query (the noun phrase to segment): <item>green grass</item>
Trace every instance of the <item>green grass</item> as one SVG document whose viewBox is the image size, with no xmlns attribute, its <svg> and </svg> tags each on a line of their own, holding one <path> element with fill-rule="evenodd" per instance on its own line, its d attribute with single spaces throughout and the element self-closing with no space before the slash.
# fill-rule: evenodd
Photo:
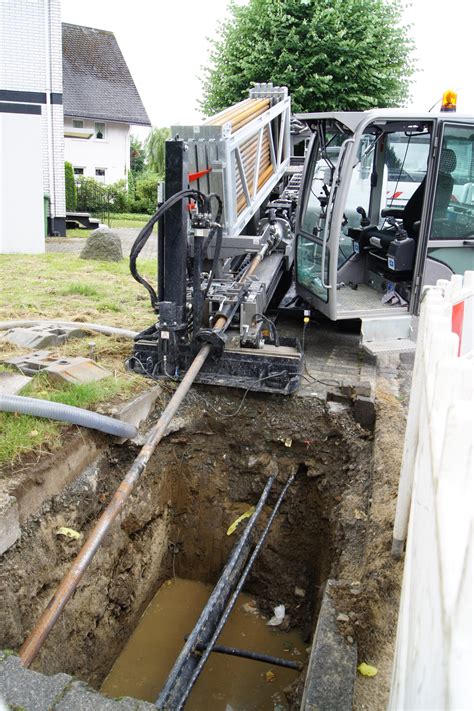
<svg viewBox="0 0 474 711">
<path fill-rule="evenodd" d="M 52 253 L 43 255 L 0 255 L 0 320 L 33 320 L 56 319 L 80 322 L 88 321 L 116 326 L 139 331 L 153 322 L 154 316 L 147 294 L 131 277 L 126 259 L 116 263 L 82 260 L 69 254 Z M 57 356 L 89 356 L 89 341 L 95 342 L 95 353 L 99 363 L 115 374 L 97 383 L 78 386 L 53 386 L 40 374 L 22 394 L 49 399 L 80 407 L 93 408 L 99 403 L 128 399 L 133 394 L 149 386 L 142 377 L 125 372 L 124 361 L 132 352 L 131 340 L 118 339 L 94 333 L 85 338 L 71 340 L 60 348 L 50 349 Z M 27 453 L 40 453 L 60 446 L 64 426 L 46 419 L 0 413 L 0 466 L 17 460 Z M 139 269 L 151 283 L 156 283 L 156 260 L 140 260 Z M 5 343 L 0 345 L 0 359 L 19 354 L 20 350 Z M 6 368 L 0 364 L 1 371 Z"/>
<path fill-rule="evenodd" d="M 115 263 L 86 260 L 65 253 L 52 253 L 43 255 L 0 255 L 0 320 L 27 319 L 61 319 L 75 321 L 101 321 L 110 325 L 117 325 L 137 331 L 150 324 L 153 315 L 147 293 L 131 276 L 127 259 Z M 156 259 L 139 260 L 139 270 L 152 284 L 156 282 Z"/>
<path fill-rule="evenodd" d="M 126 399 L 136 388 L 140 383 L 138 376 L 125 374 L 109 377 L 97 382 L 79 385 L 51 384 L 45 376 L 40 374 L 22 391 L 22 395 L 42 399 L 86 409 L 93 409 L 93 406 L 113 399 L 119 396 L 121 400 Z M 48 450 L 54 450 L 60 445 L 62 432 L 67 425 L 43 418 L 5 413 L 0 413 L 0 430 L 2 434 L 0 441 L 0 466 L 17 461 L 24 455 L 34 451 L 41 453 L 46 446 Z"/>
</svg>

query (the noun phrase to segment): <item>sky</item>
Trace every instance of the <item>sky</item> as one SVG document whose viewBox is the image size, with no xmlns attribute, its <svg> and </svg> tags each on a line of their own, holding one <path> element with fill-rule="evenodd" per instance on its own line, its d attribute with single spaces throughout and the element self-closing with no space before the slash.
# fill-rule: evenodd
<svg viewBox="0 0 474 711">
<path fill-rule="evenodd" d="M 156 126 L 187 125 L 199 122 L 201 115 L 198 103 L 201 93 L 202 66 L 207 62 L 209 48 L 208 37 L 215 37 L 219 30 L 218 22 L 226 17 L 226 0 L 176 0 L 172 2 L 156 0 L 136 0 L 124 3 L 110 0 L 62 0 L 62 21 L 113 31 L 116 37 L 152 123 Z M 474 114 L 474 82 L 471 57 L 472 27 L 474 20 L 474 3 L 470 0 L 451 0 L 437 3 L 432 0 L 412 0 L 411 6 L 404 11 L 404 23 L 412 25 L 410 32 L 415 41 L 418 71 L 413 80 L 409 105 L 421 111 L 428 111 L 447 88 L 458 90 L 458 113 Z M 146 135 L 147 130 L 134 128 L 133 132 L 141 137 Z M 243 5 L 247 0 L 238 0 Z"/>
</svg>

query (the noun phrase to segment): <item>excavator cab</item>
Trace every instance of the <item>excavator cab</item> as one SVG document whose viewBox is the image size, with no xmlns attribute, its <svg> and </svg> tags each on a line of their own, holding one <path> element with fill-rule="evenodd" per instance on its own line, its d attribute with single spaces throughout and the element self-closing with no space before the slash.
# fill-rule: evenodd
<svg viewBox="0 0 474 711">
<path fill-rule="evenodd" d="M 385 110 L 354 113 L 299 114 L 298 119 L 306 122 L 312 133 L 303 178 L 296 224 L 296 289 L 299 296 L 332 320 L 399 316 L 417 313 L 422 286 L 474 267 L 474 121 L 449 114 L 415 116 L 406 112 Z"/>
</svg>

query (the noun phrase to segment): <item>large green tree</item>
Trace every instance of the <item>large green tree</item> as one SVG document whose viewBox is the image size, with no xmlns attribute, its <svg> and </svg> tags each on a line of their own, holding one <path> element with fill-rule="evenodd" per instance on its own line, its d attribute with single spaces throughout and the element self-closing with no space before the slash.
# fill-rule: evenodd
<svg viewBox="0 0 474 711">
<path fill-rule="evenodd" d="M 206 115 L 210 115 L 246 97 L 248 88 L 255 82 L 271 82 L 289 87 L 294 111 L 362 110 L 377 107 L 394 107 L 406 102 L 410 76 L 413 72 L 412 45 L 408 27 L 402 24 L 402 5 L 396 0 L 250 0 L 247 5 L 229 4 L 229 18 L 220 25 L 220 39 L 213 40 L 209 66 L 205 71 L 203 84 L 204 98 L 201 105 Z"/>
</svg>

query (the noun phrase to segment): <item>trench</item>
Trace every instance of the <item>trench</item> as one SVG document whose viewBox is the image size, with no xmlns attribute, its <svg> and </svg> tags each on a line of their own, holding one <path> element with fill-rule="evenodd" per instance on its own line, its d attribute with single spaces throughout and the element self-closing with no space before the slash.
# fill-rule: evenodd
<svg viewBox="0 0 474 711">
<path fill-rule="evenodd" d="M 355 424 L 347 407 L 331 414 L 317 399 L 250 395 L 237 413 L 242 394 L 201 389 L 192 393 L 180 414 L 179 429 L 162 441 L 126 507 L 32 666 L 46 674 L 67 672 L 100 690 L 120 654 L 131 644 L 133 633 L 154 597 L 175 586 L 175 594 L 160 605 L 166 612 L 152 624 L 165 629 L 160 643 L 179 649 L 183 642 L 183 626 L 171 622 L 179 616 L 176 601 L 193 608 L 197 617 L 210 588 L 217 580 L 239 532 L 227 536 L 228 527 L 257 501 L 270 474 L 277 468 L 278 476 L 256 530 L 261 531 L 288 475 L 297 473 L 245 585 L 245 597 L 236 605 L 236 621 L 228 623 L 240 638 L 229 640 L 233 645 L 290 658 L 293 651 L 304 664 L 314 631 L 325 581 L 329 578 L 359 580 L 365 539 L 365 515 L 370 494 L 371 435 Z M 62 525 L 86 535 L 137 452 L 136 446 L 112 446 L 105 457 L 83 473 L 71 486 L 54 498 L 25 526 L 20 541 L 2 557 L 1 585 L 8 616 L 0 621 L 0 633 L 4 646 L 17 651 L 77 553 L 81 542 L 56 533 Z M 224 664 L 213 654 L 210 661 L 215 709 L 254 708 L 248 702 L 232 697 L 220 681 L 231 676 L 238 687 L 246 684 L 252 673 L 258 676 L 252 691 L 258 708 L 298 708 L 305 672 L 275 670 L 281 684 L 264 674 L 274 667 L 250 661 L 226 658 Z M 266 624 L 275 606 L 283 604 L 286 612 L 283 629 L 270 629 Z M 104 689 L 109 695 L 152 699 L 131 685 L 116 692 L 105 684 Z M 157 685 L 173 661 L 171 653 L 152 680 Z M 259 684 L 269 690 L 265 702 L 256 695 Z M 134 677 L 143 676 L 143 665 L 138 655 Z M 204 708 L 191 695 L 187 708 Z M 245 612 L 245 602 L 259 613 Z M 192 624 L 192 613 L 184 626 Z"/>
</svg>

